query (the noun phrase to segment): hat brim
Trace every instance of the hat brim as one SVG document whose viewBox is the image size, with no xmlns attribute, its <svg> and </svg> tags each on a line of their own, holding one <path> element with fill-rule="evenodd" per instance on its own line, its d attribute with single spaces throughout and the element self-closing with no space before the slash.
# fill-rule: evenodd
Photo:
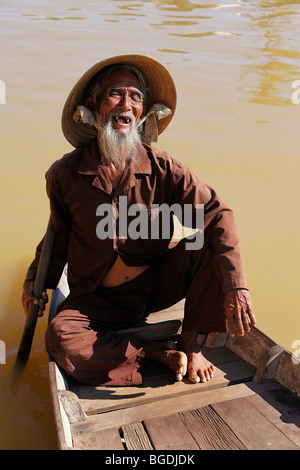
<svg viewBox="0 0 300 470">
<path fill-rule="evenodd" d="M 105 67 L 109 65 L 120 64 L 126 64 L 134 66 L 140 70 L 144 77 L 147 94 L 146 107 L 146 112 L 154 103 L 162 103 L 168 107 L 171 111 L 170 115 L 158 120 L 158 134 L 161 134 L 168 125 L 173 117 L 176 106 L 176 90 L 175 85 L 171 76 L 165 67 L 155 60 L 147 56 L 131 54 L 125 55 L 115 56 L 99 62 L 89 69 L 80 79 L 73 88 L 68 97 L 64 106 L 62 116 L 62 128 L 64 135 L 69 142 L 76 148 L 87 143 L 97 135 L 97 131 L 92 125 L 75 122 L 73 118 L 73 114 L 78 105 L 85 105 L 85 100 L 87 97 L 87 92 L 88 86 L 92 78 Z"/>
</svg>

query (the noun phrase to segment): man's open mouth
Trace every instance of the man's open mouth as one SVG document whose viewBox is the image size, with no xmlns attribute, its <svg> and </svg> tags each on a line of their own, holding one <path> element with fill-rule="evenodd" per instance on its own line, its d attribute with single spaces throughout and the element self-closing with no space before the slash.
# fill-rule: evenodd
<svg viewBox="0 0 300 470">
<path fill-rule="evenodd" d="M 113 115 L 113 120 L 117 123 L 124 124 L 128 124 L 132 122 L 131 118 L 123 115 L 115 115 L 114 117 Z"/>
</svg>

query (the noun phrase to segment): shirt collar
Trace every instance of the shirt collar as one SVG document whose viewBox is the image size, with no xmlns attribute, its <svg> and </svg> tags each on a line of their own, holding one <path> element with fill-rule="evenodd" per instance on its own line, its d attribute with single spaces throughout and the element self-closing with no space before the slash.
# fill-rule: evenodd
<svg viewBox="0 0 300 470">
<path fill-rule="evenodd" d="M 135 175 L 140 174 L 150 174 L 152 173 L 150 160 L 146 148 L 143 146 L 137 158 L 133 161 L 129 162 L 124 171 L 118 186 L 114 191 L 111 181 L 107 177 L 105 173 L 104 167 L 101 162 L 101 155 L 96 137 L 83 147 L 78 169 L 78 173 L 85 175 L 95 175 L 92 185 L 111 195 L 115 196 L 121 194 L 126 190 L 136 185 L 137 180 Z"/>
<path fill-rule="evenodd" d="M 99 175 L 99 170 L 102 166 L 101 161 L 101 155 L 97 141 L 97 138 L 94 138 L 87 144 L 83 147 L 82 151 L 79 165 L 78 170 L 79 173 L 85 175 Z M 126 167 L 130 173 L 137 174 L 151 174 L 151 165 L 146 148 L 143 146 L 141 151 L 139 154 L 137 159 L 129 163 Z"/>
</svg>

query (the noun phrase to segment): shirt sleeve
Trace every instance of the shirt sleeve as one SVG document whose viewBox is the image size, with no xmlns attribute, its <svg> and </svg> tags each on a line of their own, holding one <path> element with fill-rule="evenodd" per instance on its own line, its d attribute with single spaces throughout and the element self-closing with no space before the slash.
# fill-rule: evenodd
<svg viewBox="0 0 300 470">
<path fill-rule="evenodd" d="M 187 204 L 192 205 L 194 216 L 192 220 L 195 220 L 195 216 L 197 205 L 203 204 L 204 212 L 204 243 L 208 244 L 213 254 L 215 269 L 222 286 L 223 292 L 237 288 L 248 288 L 246 278 L 241 243 L 235 218 L 233 212 L 219 197 L 213 189 L 202 181 L 188 169 L 188 167 L 180 162 L 176 166 L 173 176 L 174 187 L 177 201 L 182 205 Z M 194 222 L 191 225 L 195 227 Z"/>
<path fill-rule="evenodd" d="M 58 283 L 67 261 L 67 255 L 70 230 L 70 225 L 71 216 L 64 204 L 63 205 L 59 182 L 55 169 L 55 165 L 52 165 L 46 174 L 46 188 L 50 203 L 50 211 L 55 233 L 54 245 L 49 268 L 47 276 L 47 280 L 45 288 L 55 289 Z M 28 269 L 26 279 L 34 281 L 43 245 L 44 237 L 36 248 L 35 257 Z"/>
</svg>

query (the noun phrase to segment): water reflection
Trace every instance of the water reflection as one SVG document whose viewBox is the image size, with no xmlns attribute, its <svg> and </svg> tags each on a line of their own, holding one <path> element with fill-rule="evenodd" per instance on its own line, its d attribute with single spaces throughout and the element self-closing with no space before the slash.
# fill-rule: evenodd
<svg viewBox="0 0 300 470">
<path fill-rule="evenodd" d="M 249 75 L 251 78 L 252 86 L 248 88 L 251 95 L 247 97 L 251 103 L 275 106 L 291 106 L 291 83 L 299 77 L 299 63 L 300 53 L 295 40 L 297 36 L 297 32 L 293 26 L 293 16 L 299 15 L 299 11 L 292 11 L 290 7 L 291 3 L 295 4 L 300 2 L 286 2 L 273 1 L 260 3 L 259 8 L 254 12 L 242 13 L 242 16 L 248 20 L 251 30 L 255 32 L 255 39 L 252 47 L 247 47 L 247 64 L 242 67 L 243 81 Z M 257 85 L 254 85 L 253 77 L 256 77 Z M 286 34 L 286 30 L 290 32 L 289 38 Z M 286 48 L 287 44 L 290 44 L 290 49 Z M 277 7 L 285 7 L 280 9 Z"/>
<path fill-rule="evenodd" d="M 198 9 L 221 8 L 229 6 L 234 6 L 237 4 L 224 4 L 224 5 L 217 3 L 195 3 L 188 0 L 145 0 L 141 3 L 134 3 L 132 4 L 128 3 L 128 0 L 113 0 L 118 4 L 118 8 L 127 10 L 125 9 L 133 10 L 144 6 L 145 3 L 152 4 L 160 10 L 166 11 L 183 12 L 189 12 Z M 126 2 L 126 5 L 121 5 L 120 2 Z"/>
<path fill-rule="evenodd" d="M 68 2 L 30 0 L 25 4 L 11 0 L 1 3 L 1 26 L 7 41 L 0 44 L 2 66 L 0 79 L 7 84 L 7 104 L 1 107 L 2 153 L 0 179 L 2 191 L 1 232 L 2 240 L 1 317 L 0 340 L 4 340 L 8 351 L 7 365 L 0 364 L 1 417 L 0 448 L 56 448 L 55 435 L 47 381 L 47 357 L 43 349 L 46 320 L 41 318 L 36 332 L 33 354 L 18 394 L 13 396 L 7 384 L 7 376 L 19 343 L 24 322 L 20 300 L 21 289 L 24 273 L 48 218 L 48 203 L 45 192 L 43 175 L 53 161 L 71 150 L 60 132 L 60 114 L 65 99 L 76 79 L 96 61 L 110 55 L 134 52 L 150 55 L 167 65 L 175 79 L 179 94 L 178 111 L 167 133 L 160 137 L 158 145 L 188 163 L 206 181 L 216 187 L 237 213 L 244 244 L 248 273 L 261 328 L 288 348 L 299 333 L 298 298 L 298 271 L 295 259 L 299 236 L 298 206 L 299 192 L 299 163 L 297 141 L 300 105 L 291 107 L 292 80 L 300 79 L 299 21 L 299 1 L 206 1 L 104 0 L 100 2 L 75 0 Z M 282 311 L 286 322 L 282 324 Z"/>
<path fill-rule="evenodd" d="M 175 25 L 178 26 L 188 26 L 198 24 L 198 22 L 194 21 L 187 21 L 189 20 L 184 21 L 180 20 L 181 21 L 172 21 L 168 20 L 166 21 L 162 21 L 162 22 L 158 24 L 152 23 L 148 23 L 152 26 L 156 27 L 171 26 Z"/>
<path fill-rule="evenodd" d="M 263 1 L 257 0 L 238 0 L 244 3 L 250 4 L 256 7 L 269 8 L 273 8 L 275 9 L 282 6 L 287 7 L 294 4 L 300 4 L 300 0 L 267 0 Z"/>
<path fill-rule="evenodd" d="M 219 6 L 218 4 L 213 4 L 205 3 L 207 4 L 199 3 L 193 3 L 187 0 L 173 0 L 165 1 L 155 0 L 155 4 L 159 7 L 157 8 L 168 11 L 174 11 L 187 12 L 195 10 L 193 9 L 208 8 L 213 8 Z"/>
<path fill-rule="evenodd" d="M 52 15 L 41 16 L 36 14 L 22 13 L 21 15 L 25 17 L 27 17 L 31 20 L 42 20 L 49 21 L 47 20 L 53 21 L 72 20 L 83 20 L 87 19 L 83 16 L 50 16 Z M 73 9 L 76 10 L 80 10 L 78 9 Z"/>
<path fill-rule="evenodd" d="M 177 33 L 169 33 L 170 35 L 175 36 L 187 38 L 203 38 L 209 36 L 217 35 L 222 36 L 229 36 L 234 35 L 234 33 L 222 31 L 205 31 L 207 32 L 197 33 L 187 33 L 183 34 Z"/>
</svg>

